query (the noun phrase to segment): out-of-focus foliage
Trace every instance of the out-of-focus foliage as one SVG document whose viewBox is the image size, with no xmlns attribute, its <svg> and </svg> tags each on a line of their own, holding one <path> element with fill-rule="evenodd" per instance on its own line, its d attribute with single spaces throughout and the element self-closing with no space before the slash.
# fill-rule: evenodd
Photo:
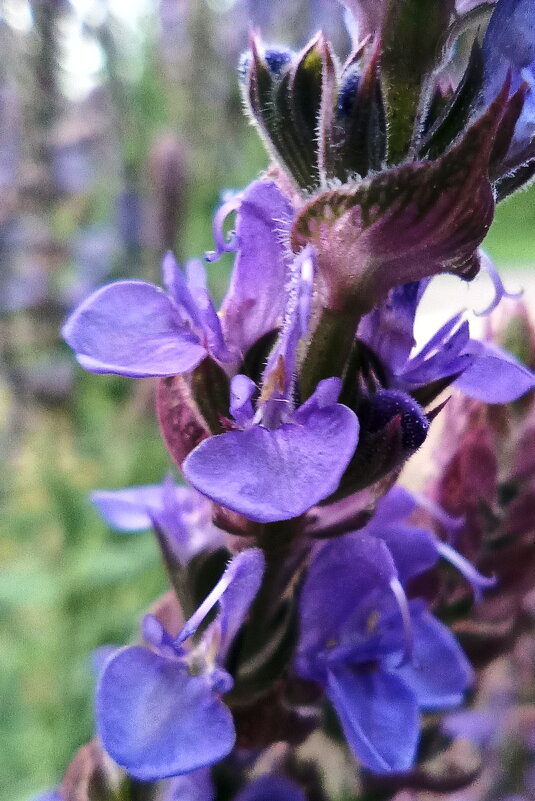
<svg viewBox="0 0 535 801">
<path fill-rule="evenodd" d="M 82 374 L 59 339 L 59 325 L 69 309 L 94 286 L 122 275 L 158 280 L 161 253 L 173 244 L 179 258 L 198 256 L 212 247 L 210 216 L 223 190 L 241 187 L 265 166 L 264 152 L 244 120 L 235 72 L 241 50 L 246 46 L 249 20 L 262 28 L 268 39 L 299 47 L 320 26 L 346 50 L 349 46 L 337 0 L 159 0 L 2 0 L 0 7 L 0 441 L 2 452 L 0 464 L 0 699 L 0 799 L 18 801 L 58 780 L 76 747 L 92 737 L 90 652 L 102 643 L 127 643 L 144 608 L 166 586 L 155 544 L 149 534 L 127 539 L 109 531 L 86 499 L 90 489 L 158 482 L 170 466 L 152 413 L 152 384 Z M 526 262 L 535 247 L 534 207 L 530 192 L 508 201 L 500 210 L 487 246 L 502 265 Z M 224 261 L 211 268 L 210 279 L 220 295 L 228 274 Z"/>
</svg>

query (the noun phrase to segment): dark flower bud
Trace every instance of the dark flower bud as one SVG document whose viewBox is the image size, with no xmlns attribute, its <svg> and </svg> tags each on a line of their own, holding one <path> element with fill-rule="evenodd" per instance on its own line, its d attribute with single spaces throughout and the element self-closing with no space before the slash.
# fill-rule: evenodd
<svg viewBox="0 0 535 801">
<path fill-rule="evenodd" d="M 347 118 L 352 112 L 360 82 L 360 76 L 356 68 L 352 68 L 348 73 L 345 78 L 340 89 L 337 102 L 337 108 L 339 115 L 343 118 Z"/>
<path fill-rule="evenodd" d="M 273 76 L 280 77 L 285 68 L 292 60 L 294 54 L 290 50 L 284 49 L 270 48 L 265 50 L 264 58 Z"/>
<path fill-rule="evenodd" d="M 355 410 L 360 422 L 359 442 L 354 456 L 342 480 L 338 493 L 342 496 L 367 487 L 399 469 L 404 463 L 425 441 L 429 427 L 429 421 L 423 410 L 412 397 L 400 391 L 394 390 L 381 390 L 360 400 Z"/>
</svg>

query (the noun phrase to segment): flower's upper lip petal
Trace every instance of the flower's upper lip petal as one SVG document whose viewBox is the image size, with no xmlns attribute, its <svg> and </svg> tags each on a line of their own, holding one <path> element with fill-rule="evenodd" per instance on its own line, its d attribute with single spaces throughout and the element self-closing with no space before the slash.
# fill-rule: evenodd
<svg viewBox="0 0 535 801">
<path fill-rule="evenodd" d="M 174 645 L 179 645 L 195 633 L 198 627 L 215 605 L 219 604 L 220 611 L 216 623 L 220 631 L 219 656 L 221 662 L 243 622 L 250 606 L 260 587 L 263 575 L 265 563 L 262 551 L 258 548 L 246 548 L 231 560 L 219 581 L 185 625 L 174 641 Z"/>
<path fill-rule="evenodd" d="M 382 670 L 365 670 L 339 666 L 329 671 L 327 692 L 340 718 L 346 738 L 350 746 L 366 767 L 377 773 L 401 772 L 410 769 L 415 758 L 419 732 L 419 719 L 416 699 L 401 677 Z"/>
<path fill-rule="evenodd" d="M 167 252 L 163 258 L 161 267 L 163 284 L 168 294 L 180 309 L 188 315 L 193 325 L 197 327 L 201 327 L 201 322 L 196 302 L 193 296 L 183 273 L 171 252 Z"/>
<path fill-rule="evenodd" d="M 362 318 L 359 328 L 358 334 L 394 374 L 403 369 L 409 357 L 415 342 L 413 329 L 416 312 L 422 296 L 429 283 L 430 278 L 394 287 L 390 292 L 386 300 Z"/>
<path fill-rule="evenodd" d="M 381 605 L 393 603 L 389 588 L 391 581 L 398 575 L 390 552 L 384 542 L 361 531 L 327 542 L 319 549 L 310 567 L 301 592 L 300 605 L 301 633 L 299 647 L 301 653 L 313 653 L 324 649 L 332 638 L 337 640 L 343 627 L 358 614 L 363 605 L 376 590 L 380 590 L 380 601 Z M 355 580 L 355 565 L 359 565 L 359 580 Z"/>
<path fill-rule="evenodd" d="M 257 522 L 269 522 L 297 517 L 334 491 L 355 450 L 358 437 L 358 420 L 351 410 L 339 403 L 322 408 L 312 405 L 302 414 L 297 422 L 291 422 L 272 430 L 256 425 L 244 431 L 233 431 L 204 440 L 186 459 L 182 467 L 186 478 L 200 491 L 219 503 Z"/>
<path fill-rule="evenodd" d="M 252 403 L 252 398 L 257 388 L 255 383 L 248 377 L 242 374 L 238 374 L 232 378 L 231 384 L 230 401 L 229 411 L 239 426 L 245 426 L 253 421 L 254 413 Z"/>
<path fill-rule="evenodd" d="M 292 256 L 285 241 L 293 214 L 291 203 L 280 191 L 274 183 L 265 181 L 254 181 L 243 194 L 237 215 L 236 230 L 238 252 L 230 286 L 221 308 L 221 317 L 225 340 L 231 347 L 235 346 L 244 353 L 260 337 L 277 326 L 284 309 L 285 285 Z"/>
<path fill-rule="evenodd" d="M 208 674 L 192 676 L 180 660 L 168 659 L 141 647 L 136 646 L 123 649 L 106 663 L 97 688 L 96 703 L 97 730 L 105 748 L 112 758 L 140 781 L 151 781 L 191 771 L 217 762 L 232 750 L 236 738 L 230 710 L 213 694 Z"/>
<path fill-rule="evenodd" d="M 262 551 L 258 548 L 248 548 L 233 558 L 234 569 L 233 580 L 220 600 L 220 614 L 218 620 L 221 633 L 221 640 L 219 652 L 219 657 L 222 661 L 245 619 L 250 607 L 260 588 L 264 572 L 265 562 Z"/>
<path fill-rule="evenodd" d="M 515 91 L 526 78 L 533 80 L 535 65 L 535 14 L 532 0 L 499 0 L 490 20 L 483 42 L 482 49 L 485 67 L 482 98 L 484 103 L 489 104 L 498 93 L 508 72 L 511 71 L 511 92 Z M 528 143 L 534 129 L 533 108 L 533 95 L 531 91 L 516 126 L 511 149 L 520 148 Z"/>
<path fill-rule="evenodd" d="M 86 299 L 73 313 L 63 327 L 63 336 L 76 353 L 79 362 L 88 370 L 98 373 L 115 373 L 132 377 L 166 376 L 186 372 L 194 368 L 206 355 L 206 350 L 196 335 L 180 319 L 176 305 L 164 292 L 154 285 L 140 281 L 122 281 L 103 287 Z"/>
<path fill-rule="evenodd" d="M 373 533 L 386 543 L 392 555 L 402 583 L 406 583 L 410 579 L 433 567 L 438 561 L 439 555 L 435 537 L 429 530 L 406 524 L 395 523 L 381 529 L 377 528 Z"/>
<path fill-rule="evenodd" d="M 417 505 L 416 501 L 412 493 L 405 488 L 400 486 L 395 486 L 390 490 L 378 502 L 372 518 L 365 528 L 370 533 L 376 533 L 374 529 L 379 529 L 392 523 L 400 521 L 409 516 L 415 509 Z"/>
</svg>

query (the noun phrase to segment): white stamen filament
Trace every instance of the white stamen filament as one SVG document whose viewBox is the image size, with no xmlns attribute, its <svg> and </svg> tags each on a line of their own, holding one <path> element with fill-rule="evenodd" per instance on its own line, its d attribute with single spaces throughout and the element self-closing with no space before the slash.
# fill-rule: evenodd
<svg viewBox="0 0 535 801">
<path fill-rule="evenodd" d="M 451 546 L 441 541 L 437 541 L 437 549 L 441 557 L 445 559 L 457 569 L 470 584 L 473 592 L 475 602 L 478 603 L 482 600 L 482 588 L 488 588 L 493 586 L 497 583 L 495 577 L 486 577 L 479 573 L 469 560 L 463 556 Z"/>
<path fill-rule="evenodd" d="M 390 582 L 390 587 L 396 600 L 402 619 L 404 634 L 404 651 L 400 666 L 408 663 L 412 660 L 414 645 L 414 635 L 411 617 L 407 597 L 401 582 L 397 578 L 393 578 Z"/>
</svg>

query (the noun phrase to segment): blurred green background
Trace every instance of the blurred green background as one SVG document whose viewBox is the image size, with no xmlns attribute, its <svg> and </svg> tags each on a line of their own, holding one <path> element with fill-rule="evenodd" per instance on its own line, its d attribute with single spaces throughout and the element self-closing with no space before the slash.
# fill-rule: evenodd
<svg viewBox="0 0 535 801">
<path fill-rule="evenodd" d="M 20 801 L 58 781 L 76 748 L 92 737 L 92 650 L 105 643 L 124 643 L 132 636 L 145 607 L 166 587 L 156 547 L 149 533 L 128 537 L 111 533 L 88 502 L 89 490 L 161 481 L 170 464 L 159 437 L 152 408 L 153 384 L 83 373 L 58 335 L 59 327 L 71 307 L 97 284 L 122 276 L 141 276 L 157 281 L 161 254 L 172 244 L 180 259 L 201 255 L 212 246 L 211 216 L 223 190 L 242 187 L 267 164 L 263 149 L 242 114 L 235 67 L 246 44 L 249 18 L 262 27 L 269 38 L 298 47 L 322 24 L 341 50 L 349 46 L 336 0 L 298 3 L 204 0 L 108 0 L 3 0 L 0 4 L 0 437 L 2 452 L 0 464 L 0 698 L 0 799 Z M 532 265 L 535 253 L 535 204 L 530 190 L 501 206 L 485 246 L 501 268 Z M 230 263 L 224 260 L 209 268 L 215 295 L 222 295 Z"/>
</svg>

